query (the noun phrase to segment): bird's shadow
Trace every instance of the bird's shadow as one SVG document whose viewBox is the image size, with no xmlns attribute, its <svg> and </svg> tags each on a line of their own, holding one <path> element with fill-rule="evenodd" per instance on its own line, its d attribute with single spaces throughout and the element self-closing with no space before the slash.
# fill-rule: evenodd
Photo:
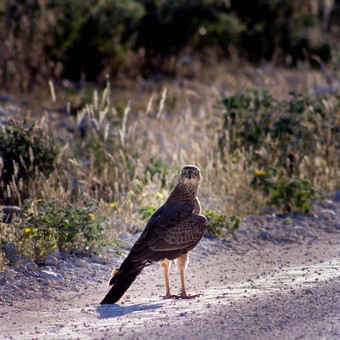
<svg viewBox="0 0 340 340">
<path fill-rule="evenodd" d="M 137 304 L 128 306 L 124 306 L 115 304 L 109 304 L 101 305 L 96 308 L 97 313 L 99 314 L 99 318 L 103 319 L 104 318 L 113 318 L 125 315 L 134 312 L 142 311 L 147 310 L 152 310 L 160 308 L 164 305 L 160 303 L 155 303 L 157 304 Z"/>
</svg>

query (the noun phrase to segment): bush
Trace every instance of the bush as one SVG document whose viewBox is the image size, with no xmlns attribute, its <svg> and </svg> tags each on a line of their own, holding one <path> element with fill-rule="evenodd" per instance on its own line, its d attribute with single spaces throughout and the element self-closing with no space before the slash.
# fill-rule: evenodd
<svg viewBox="0 0 340 340">
<path fill-rule="evenodd" d="M 35 123 L 29 124 L 26 120 L 21 122 L 19 121 L 11 120 L 7 126 L 0 131 L 0 188 L 1 188 L 0 199 L 5 203 L 16 199 L 12 196 L 14 187 L 22 197 L 28 196 L 26 185 L 29 180 L 41 173 L 47 176 L 54 170 L 57 160 L 58 148 L 54 140 L 49 137 L 42 128 L 38 127 Z"/>
<path fill-rule="evenodd" d="M 57 61 L 61 61 L 64 65 L 62 76 L 69 79 L 78 80 L 83 77 L 87 80 L 92 81 L 96 79 L 104 69 L 109 73 L 115 73 L 126 61 L 128 52 L 132 47 L 138 23 L 143 14 L 143 8 L 137 1 L 115 0 L 110 0 L 99 2 L 95 0 L 85 1 L 78 0 L 74 1 L 52 1 L 53 11 L 59 14 L 56 25 L 59 30 L 52 32 L 57 46 L 51 46 L 49 53 Z"/>
<path fill-rule="evenodd" d="M 156 210 L 157 210 L 157 208 L 151 205 L 142 205 L 139 209 L 138 211 L 140 216 L 142 220 L 144 220 L 148 221 Z"/>
<path fill-rule="evenodd" d="M 98 250 L 98 247 L 104 244 L 105 237 L 104 231 L 109 228 L 108 220 L 97 215 L 98 201 L 85 199 L 84 206 L 79 206 L 60 202 L 54 199 L 45 198 L 34 201 L 31 200 L 25 201 L 23 209 L 25 217 L 23 223 L 20 225 L 18 242 L 29 251 L 34 253 L 25 255 L 29 256 L 33 256 L 38 260 L 43 258 L 45 254 L 57 248 L 63 251 L 68 251 L 72 246 L 85 251 L 93 251 Z"/>
<path fill-rule="evenodd" d="M 310 181 L 298 177 L 288 178 L 276 169 L 271 167 L 266 171 L 257 170 L 251 182 L 252 187 L 262 190 L 266 197 L 269 197 L 266 204 L 275 206 L 285 212 L 291 212 L 293 207 L 299 210 L 303 210 L 305 212 L 309 212 L 312 203 L 315 199 L 315 193 L 312 185 Z"/>
<path fill-rule="evenodd" d="M 30 90 L 35 83 L 46 84 L 46 79 L 51 78 L 60 80 L 64 78 L 86 81 L 102 80 L 105 73 L 114 74 L 122 69 L 124 65 L 133 66 L 144 64 L 144 70 L 160 72 L 175 72 L 178 55 L 182 52 L 204 51 L 206 47 L 218 47 L 228 56 L 231 45 L 243 56 L 256 62 L 275 59 L 287 65 L 295 65 L 300 61 L 308 60 L 319 65 L 332 59 L 332 50 L 337 48 L 328 31 L 331 25 L 338 26 L 338 22 L 329 19 L 334 6 L 329 2 L 319 3 L 318 10 L 300 1 L 233 0 L 229 1 L 201 0 L 190 1 L 174 0 L 108 0 L 104 1 L 58 0 L 45 1 L 27 0 L 8 0 L 0 4 L 0 81 L 2 86 L 16 86 L 24 90 Z M 167 60 L 172 55 L 175 62 Z M 139 58 L 141 62 L 137 64 L 135 58 Z M 335 14 L 339 11 L 335 7 Z M 329 13 L 327 17 L 322 14 Z"/>
<path fill-rule="evenodd" d="M 227 56 L 229 53 L 229 46 L 238 44 L 241 34 L 245 27 L 237 17 L 231 13 L 227 12 L 223 4 L 219 4 L 214 1 L 205 0 L 185 1 L 167 1 L 147 0 L 142 2 L 145 7 L 145 14 L 139 23 L 136 45 L 136 50 L 143 49 L 145 52 L 145 70 L 160 71 L 174 73 L 175 69 L 169 69 L 169 57 L 172 56 L 178 57 L 179 53 L 185 50 L 188 53 L 197 52 L 201 52 L 207 47 L 219 47 Z"/>
<path fill-rule="evenodd" d="M 169 68 L 169 57 L 175 55 L 182 51 L 185 47 L 189 47 L 189 42 L 198 30 L 201 21 L 203 17 L 212 18 L 212 8 L 204 5 L 204 1 L 199 0 L 192 3 L 177 0 L 173 1 L 167 1 L 148 0 L 143 1 L 146 11 L 139 24 L 136 45 L 136 49 L 143 49 L 145 52 L 145 60 L 144 70 L 151 71 L 160 71 L 172 73 L 176 70 Z"/>
<path fill-rule="evenodd" d="M 31 0 L 18 1 L 14 0 L 7 0 L 0 8 L 0 39 L 2 47 L 0 51 L 0 81 L 2 86 L 17 86 L 25 90 L 31 89 L 35 83 L 46 86 L 46 78 L 61 79 L 65 78 L 77 81 L 82 80 L 94 80 L 104 72 L 115 73 L 126 61 L 136 34 L 136 28 L 143 13 L 143 6 L 136 1 L 116 0 L 97 1 L 93 0 L 86 1 L 52 0 L 47 2 Z"/>
<path fill-rule="evenodd" d="M 202 211 L 202 213 L 207 219 L 207 231 L 212 234 L 214 234 L 220 237 L 228 235 L 228 234 L 233 235 L 236 230 L 240 227 L 240 223 L 241 221 L 239 216 L 233 215 L 228 218 L 225 214 L 218 214 L 210 209 Z"/>
<path fill-rule="evenodd" d="M 219 47 L 223 53 L 227 56 L 229 55 L 229 50 L 231 46 L 238 46 L 241 40 L 241 34 L 245 31 L 246 27 L 241 21 L 238 17 L 231 13 L 227 13 L 220 11 L 214 11 L 213 20 L 204 20 L 204 19 L 200 22 L 200 26 L 196 33 L 194 34 L 191 42 L 196 50 L 200 50 L 206 47 Z"/>
<path fill-rule="evenodd" d="M 324 10 L 328 4 L 321 5 L 317 11 L 310 8 L 303 2 L 295 1 L 286 1 L 276 0 L 270 1 L 254 0 L 236 0 L 231 2 L 230 10 L 235 13 L 242 22 L 246 24 L 246 28 L 242 33 L 240 45 L 241 52 L 252 61 L 259 62 L 263 59 L 271 60 L 277 55 L 281 55 L 281 62 L 295 66 L 298 61 L 303 61 L 314 56 L 325 62 L 331 60 L 331 43 L 325 39 L 325 34 L 323 24 L 318 12 Z M 331 5 L 326 11 L 332 11 Z"/>
<path fill-rule="evenodd" d="M 266 91 L 247 89 L 230 96 L 223 101 L 226 112 L 224 116 L 224 125 L 219 138 L 219 147 L 223 163 L 232 162 L 234 158 L 241 149 L 246 153 L 249 166 L 258 170 L 252 180 L 252 186 L 260 190 L 267 199 L 267 203 L 289 212 L 293 207 L 307 211 L 310 209 L 310 203 L 314 198 L 314 192 L 318 189 L 315 185 L 318 181 L 318 177 L 322 172 L 320 167 L 321 163 L 323 168 L 337 168 L 337 157 L 340 151 L 340 135 L 338 111 L 340 100 L 339 95 L 325 94 L 321 97 L 313 98 L 294 92 L 290 92 L 287 98 L 280 101 L 275 99 Z M 330 181 L 334 174 L 329 176 Z"/>
<path fill-rule="evenodd" d="M 340 131 L 337 126 L 338 117 L 335 111 L 325 113 L 324 104 L 328 99 L 328 97 L 312 99 L 304 95 L 293 92 L 289 93 L 288 99 L 281 101 L 276 100 L 266 91 L 260 91 L 252 89 L 241 91 L 223 100 L 226 111 L 224 118 L 224 127 L 219 139 L 219 145 L 222 156 L 227 145 L 231 153 L 238 149 L 244 148 L 248 151 L 256 151 L 251 154 L 252 161 L 258 161 L 258 168 L 267 168 L 271 165 L 279 169 L 283 167 L 289 175 L 299 175 L 299 164 L 305 156 L 311 157 L 317 152 L 323 151 L 323 156 L 326 160 L 330 148 L 340 149 L 339 143 L 331 144 L 328 139 L 336 141 L 340 139 Z M 227 142 L 227 131 L 233 137 Z M 335 97 L 336 102 L 340 104 L 340 98 Z M 320 135 L 329 136 L 323 140 Z"/>
</svg>

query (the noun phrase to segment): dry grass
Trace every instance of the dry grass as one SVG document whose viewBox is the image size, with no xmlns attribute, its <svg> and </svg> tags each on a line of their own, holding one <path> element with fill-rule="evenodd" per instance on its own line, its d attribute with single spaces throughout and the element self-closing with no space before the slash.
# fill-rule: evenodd
<svg viewBox="0 0 340 340">
<path fill-rule="evenodd" d="M 62 116 L 47 112 L 41 117 L 40 124 L 48 134 L 64 141 L 60 158 L 62 166 L 48 179 L 40 178 L 32 179 L 32 197 L 44 195 L 59 197 L 63 200 L 74 200 L 81 192 L 90 193 L 94 198 L 117 203 L 126 213 L 120 212 L 120 217 L 130 218 L 134 206 L 150 202 L 151 196 L 162 190 L 166 196 L 176 180 L 177 173 L 183 164 L 190 163 L 198 164 L 203 170 L 204 181 L 202 184 L 201 195 L 207 207 L 226 212 L 236 211 L 240 213 L 248 213 L 257 209 L 263 202 L 257 193 L 253 193 L 249 188 L 251 177 L 257 165 L 249 162 L 252 157 L 248 154 L 259 150 L 246 151 L 241 149 L 236 160 L 234 155 L 227 153 L 226 162 L 222 162 L 217 145 L 219 134 L 223 127 L 223 116 L 225 109 L 220 103 L 225 97 L 245 88 L 255 88 L 269 91 L 276 99 L 284 99 L 291 90 L 314 96 L 316 88 L 326 87 L 334 77 L 330 71 L 321 72 L 308 70 L 273 69 L 269 66 L 261 68 L 247 68 L 240 69 L 221 66 L 215 69 L 199 69 L 195 72 L 202 74 L 199 78 L 191 81 L 185 80 L 164 81 L 157 85 L 142 81 L 137 81 L 132 84 L 127 81 L 124 87 L 129 90 L 111 92 L 108 87 L 102 91 L 94 91 L 87 100 L 87 104 L 75 115 Z M 337 176 L 338 167 L 329 168 L 325 159 L 310 159 L 306 158 L 300 166 L 305 171 L 312 166 L 317 176 L 314 183 L 318 189 L 334 190 L 339 184 Z M 152 178 L 145 170 L 153 157 L 160 158 L 163 165 L 170 170 L 163 188 L 160 184 L 163 173 L 158 171 Z M 80 137 L 79 133 L 70 133 L 58 128 L 61 118 L 70 125 L 79 125 L 83 119 L 87 119 L 88 125 L 85 137 Z M 334 98 L 330 97 L 324 106 L 330 110 L 336 110 Z M 64 99 L 62 93 L 57 93 L 57 99 L 61 103 Z M 337 151 L 328 157 L 339 157 Z"/>
<path fill-rule="evenodd" d="M 47 196 L 66 202 L 77 202 L 84 193 L 100 201 L 101 214 L 109 214 L 116 233 L 130 228 L 134 225 L 143 226 L 138 210 L 144 205 L 159 206 L 166 198 L 176 182 L 179 169 L 185 164 L 195 163 L 202 169 L 203 177 L 200 196 L 204 208 L 228 215 L 235 213 L 241 215 L 258 212 L 265 203 L 265 198 L 262 193 L 251 188 L 250 183 L 259 164 L 252 161 L 254 154 L 259 151 L 256 147 L 248 149 L 242 147 L 235 153 L 228 148 L 228 141 L 234 137 L 232 131 L 228 131 L 224 159 L 218 146 L 218 139 L 223 129 L 225 108 L 221 100 L 243 89 L 252 88 L 267 90 L 277 99 L 284 99 L 292 89 L 313 97 L 318 90 L 331 87 L 336 77 L 333 70 L 316 71 L 279 69 L 266 66 L 261 68 L 222 66 L 205 70 L 194 64 L 194 73 L 200 76 L 192 80 L 181 79 L 169 81 L 165 80 L 160 84 L 139 80 L 132 83 L 126 80 L 121 89 L 108 86 L 103 90 L 93 90 L 86 103 L 75 115 L 62 115 L 55 112 L 44 112 L 39 119 L 39 125 L 51 136 L 60 143 L 59 165 L 49 179 L 41 175 L 31 179 L 30 195 L 33 200 Z M 328 149 L 328 158 L 320 157 L 326 153 L 320 149 L 320 156 L 315 158 L 304 157 L 299 167 L 302 176 L 313 180 L 314 189 L 319 193 L 332 192 L 340 187 L 339 146 L 336 141 L 330 139 L 326 145 Z M 325 100 L 323 109 L 337 115 L 339 124 L 340 110 L 334 96 L 330 96 Z M 80 127 L 86 120 L 87 124 L 83 136 L 79 130 L 71 132 L 59 126 L 61 122 L 68 127 Z M 56 91 L 56 106 L 66 102 L 65 92 Z M 116 206 L 113 214 L 109 207 L 113 202 Z M 35 118 L 37 111 L 25 114 Z M 325 148 L 323 143 L 315 148 Z M 272 145 L 275 140 L 268 140 Z"/>
</svg>

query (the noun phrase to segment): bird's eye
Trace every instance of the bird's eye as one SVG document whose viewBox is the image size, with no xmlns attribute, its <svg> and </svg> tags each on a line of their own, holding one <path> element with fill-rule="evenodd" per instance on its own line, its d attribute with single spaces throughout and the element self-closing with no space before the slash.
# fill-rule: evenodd
<svg viewBox="0 0 340 340">
<path fill-rule="evenodd" d="M 186 175 L 187 172 L 184 170 L 182 172 L 183 175 Z"/>
<path fill-rule="evenodd" d="M 197 171 L 194 172 L 195 176 L 198 176 L 199 172 Z"/>
</svg>

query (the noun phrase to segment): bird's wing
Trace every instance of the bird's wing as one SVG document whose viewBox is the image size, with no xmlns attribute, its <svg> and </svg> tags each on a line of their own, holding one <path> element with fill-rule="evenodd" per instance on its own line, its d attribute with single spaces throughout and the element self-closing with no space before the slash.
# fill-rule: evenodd
<svg viewBox="0 0 340 340">
<path fill-rule="evenodd" d="M 156 211 L 149 221 L 144 231 L 133 247 L 130 253 L 131 260 L 147 260 L 148 256 L 149 256 L 151 260 L 153 252 L 164 252 L 175 251 L 185 249 L 189 249 L 193 246 L 196 245 L 202 236 L 206 225 L 206 221 L 204 217 L 193 212 L 194 208 L 194 205 L 190 203 L 167 203 Z"/>
</svg>

